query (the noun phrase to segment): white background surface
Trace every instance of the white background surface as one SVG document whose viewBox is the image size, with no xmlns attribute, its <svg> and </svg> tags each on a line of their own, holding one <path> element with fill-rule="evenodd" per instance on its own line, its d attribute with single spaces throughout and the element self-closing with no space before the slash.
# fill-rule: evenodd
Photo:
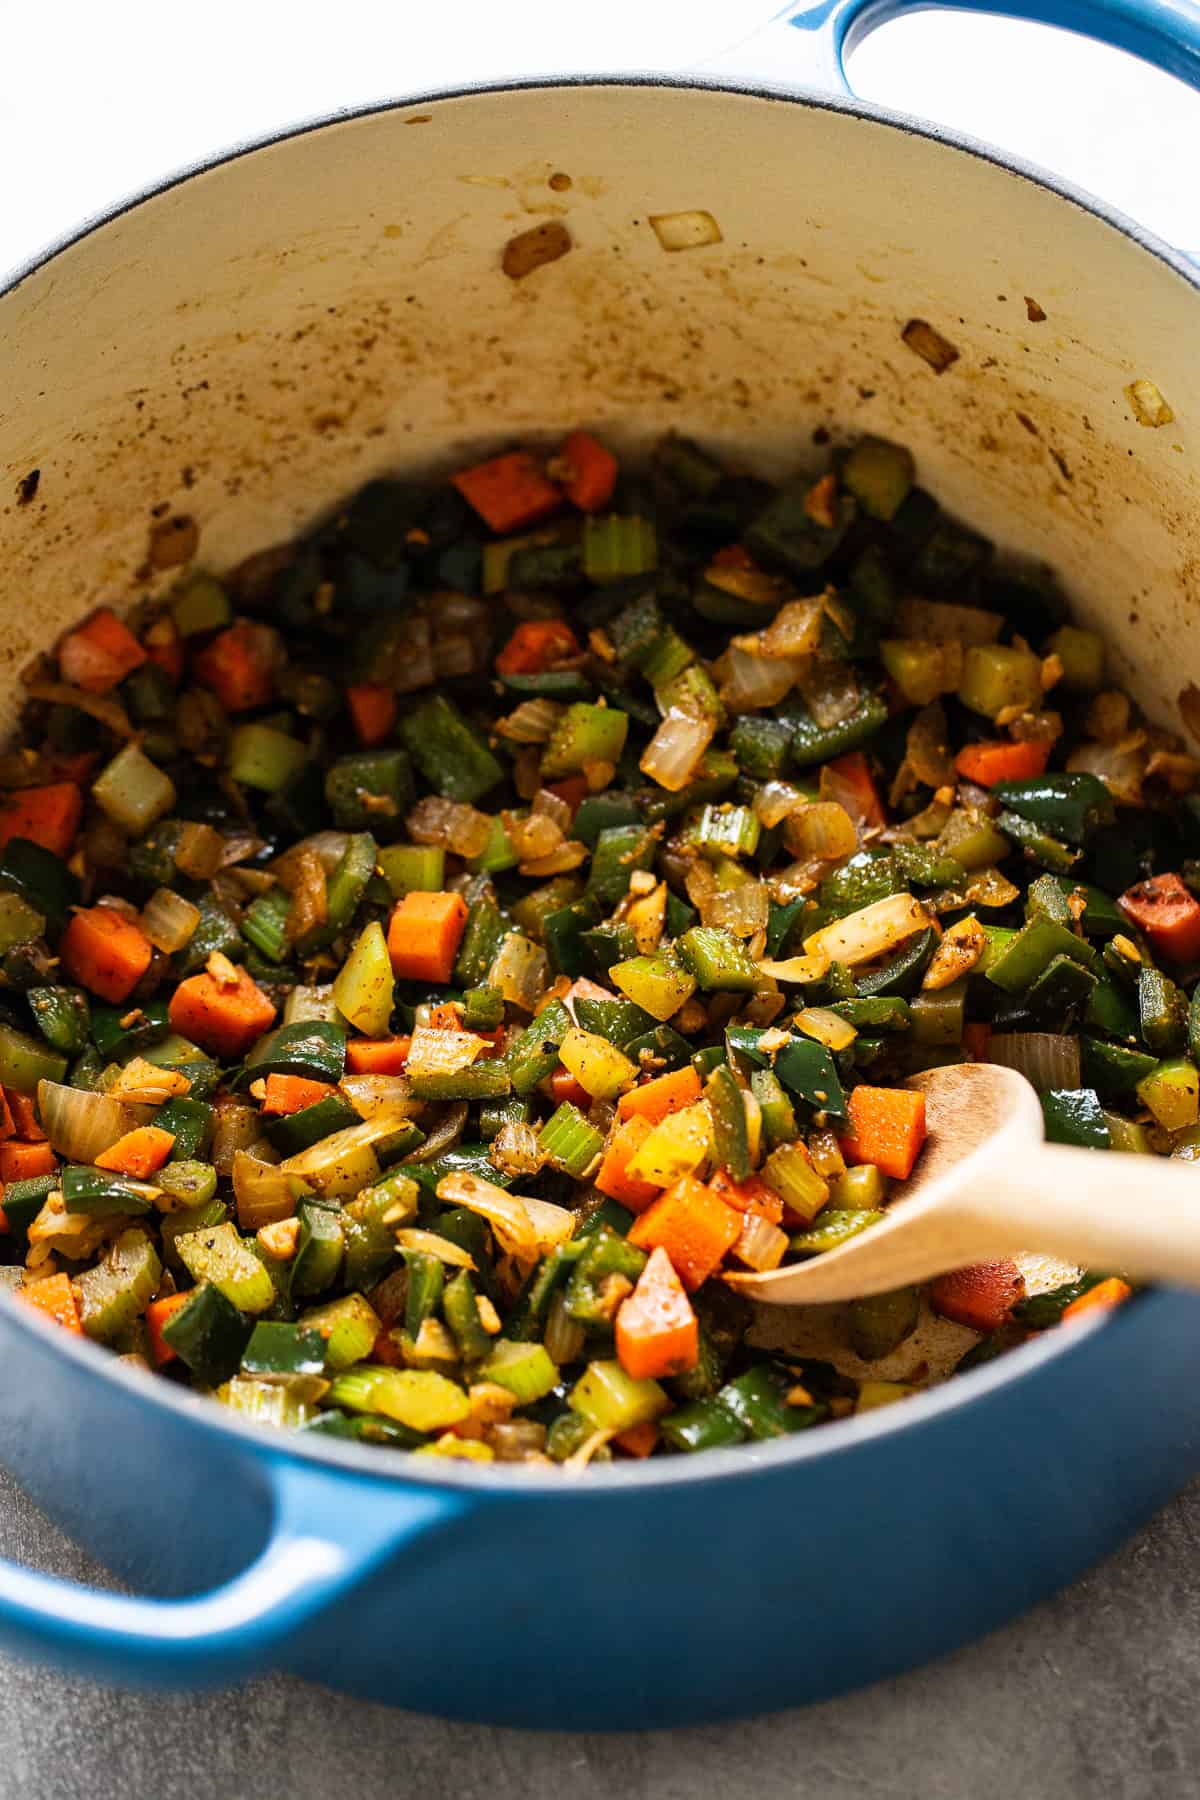
<svg viewBox="0 0 1200 1800">
<path fill-rule="evenodd" d="M 427 87 L 556 70 L 686 69 L 704 63 L 716 73 L 721 53 L 777 10 L 779 0 L 340 0 L 210 0 L 199 7 L 147 0 L 0 0 L 0 269 L 7 268 L 131 192 L 222 147 L 313 115 Z M 1002 21 L 925 14 L 884 28 L 859 50 L 853 73 L 860 92 L 1018 150 L 1123 208 L 1176 244 L 1200 249 L 1200 101 L 1172 79 L 1077 38 Z M 794 71 L 777 65 L 762 74 L 783 83 Z"/>
</svg>

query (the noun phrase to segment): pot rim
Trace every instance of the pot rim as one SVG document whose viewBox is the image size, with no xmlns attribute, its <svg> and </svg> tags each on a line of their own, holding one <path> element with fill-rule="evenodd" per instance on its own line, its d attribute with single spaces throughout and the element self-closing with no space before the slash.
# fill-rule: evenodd
<svg viewBox="0 0 1200 1800">
<path fill-rule="evenodd" d="M 342 1443 L 299 1432 L 268 1433 L 193 1391 L 125 1366 L 100 1345 L 76 1338 L 5 1297 L 10 1323 L 41 1336 L 46 1347 L 79 1364 L 80 1375 L 117 1382 L 140 1402 L 168 1409 L 192 1425 L 242 1444 L 254 1461 L 314 1464 L 360 1477 L 427 1488 L 516 1498 L 554 1494 L 600 1500 L 610 1492 L 749 1476 L 754 1469 L 774 1473 L 820 1458 L 854 1453 L 878 1439 L 914 1429 L 981 1400 L 1001 1387 L 1034 1379 L 1043 1366 L 1083 1352 L 1096 1329 L 1125 1334 L 1173 1301 L 1168 1291 L 1151 1289 L 1110 1315 L 1080 1324 L 1066 1332 L 1052 1330 L 895 1407 L 883 1407 L 778 1441 L 705 1452 L 698 1462 L 689 1456 L 594 1466 L 581 1484 L 565 1478 L 560 1470 L 533 1470 L 518 1464 L 472 1464 L 447 1458 L 387 1457 L 378 1446 Z M 1117 230 L 1200 289 L 1200 268 L 1120 210 L 1020 158 L 945 127 L 852 96 L 844 97 L 713 75 L 632 72 L 534 76 L 431 89 L 297 121 L 203 157 L 103 209 L 0 276 L 0 302 L 61 255 L 127 213 L 197 176 L 290 140 L 373 116 L 441 102 L 516 92 L 601 88 L 662 89 L 722 94 L 850 115 L 964 152 L 1039 185 Z"/>
</svg>

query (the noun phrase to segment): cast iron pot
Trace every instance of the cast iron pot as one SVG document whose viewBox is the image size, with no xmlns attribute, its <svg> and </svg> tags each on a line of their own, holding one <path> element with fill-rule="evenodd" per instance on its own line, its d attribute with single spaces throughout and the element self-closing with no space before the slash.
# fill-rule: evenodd
<svg viewBox="0 0 1200 1800">
<path fill-rule="evenodd" d="M 204 563 L 219 568 L 290 533 L 367 477 L 401 466 L 444 466 L 500 442 L 586 423 L 631 448 L 673 425 L 773 475 L 803 464 L 815 430 L 874 431 L 910 443 L 930 487 L 999 540 L 1052 562 L 1115 649 L 1118 676 L 1166 723 L 1200 664 L 1189 630 L 1200 592 L 1200 527 L 1193 431 L 1200 412 L 1197 279 L 1185 260 L 1100 208 L 992 154 L 859 103 L 774 91 L 620 78 L 430 96 L 319 124 L 203 167 L 91 227 L 18 276 L 0 299 L 0 541 L 10 716 L 17 668 L 94 603 L 135 597 L 150 524 L 164 507 L 200 522 Z M 0 1568 L 0 1642 L 105 1680 L 217 1684 L 275 1665 L 406 1707 L 507 1724 L 626 1728 L 710 1720 L 822 1697 L 941 1653 L 1022 1609 L 1105 1554 L 1200 1469 L 1200 1301 L 1159 1290 L 1102 1325 L 1053 1334 L 915 1401 L 769 1446 L 592 1471 L 585 1479 L 437 1463 L 260 1432 L 5 1303 L 0 1306 L 0 1445 L 5 1462 L 52 1517 L 144 1598 L 91 1591 L 12 1566 Z M 1200 70 L 1198 14 L 1160 0 L 1044 0 L 1042 17 L 1113 39 L 1194 80 Z M 870 21 L 856 0 L 773 25 L 757 54 L 783 80 L 804 46 L 828 86 L 849 37 Z M 516 232 L 551 216 L 566 221 L 571 251 L 518 283 L 500 272 L 500 248 Z M 718 223 L 721 242 L 667 255 L 647 216 L 702 208 Z M 940 377 L 900 340 L 910 318 L 928 320 L 960 353 Z M 1175 416 L 1157 430 L 1136 422 L 1126 387 L 1153 381 Z"/>
</svg>

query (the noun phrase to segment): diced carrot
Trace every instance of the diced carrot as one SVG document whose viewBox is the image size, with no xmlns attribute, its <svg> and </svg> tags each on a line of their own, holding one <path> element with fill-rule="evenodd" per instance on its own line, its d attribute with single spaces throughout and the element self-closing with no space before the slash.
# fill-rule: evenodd
<svg viewBox="0 0 1200 1800">
<path fill-rule="evenodd" d="M 549 1094 L 555 1105 L 570 1103 L 586 1111 L 592 1103 L 592 1096 L 582 1086 L 571 1072 L 560 1064 L 548 1079 Z"/>
<path fill-rule="evenodd" d="M 536 458 L 527 451 L 515 451 L 492 458 L 453 476 L 451 482 L 493 531 L 501 534 L 516 531 L 541 519 L 558 509 L 562 502 L 561 490 L 548 479 Z"/>
<path fill-rule="evenodd" d="M 47 1319 L 75 1334 L 82 1335 L 82 1327 L 73 1287 L 69 1275 L 60 1273 L 11 1290 L 18 1299 L 40 1311 Z"/>
<path fill-rule="evenodd" d="M 715 1271 L 742 1231 L 742 1214 L 724 1203 L 700 1181 L 690 1176 L 682 1178 L 636 1219 L 628 1234 L 628 1241 L 648 1250 L 663 1247 L 688 1291 L 698 1289 Z"/>
<path fill-rule="evenodd" d="M 425 1028 L 433 1030 L 459 1030 L 463 1029 L 461 1009 L 450 1003 L 438 1003 L 430 1006 Z"/>
<path fill-rule="evenodd" d="M 11 792 L 0 807 L 0 849 L 14 837 L 26 838 L 63 859 L 70 854 L 82 815 L 82 794 L 77 783 L 68 781 Z"/>
<path fill-rule="evenodd" d="M 466 922 L 468 907 L 459 893 L 417 891 L 406 894 L 394 909 L 388 929 L 388 946 L 394 973 L 400 979 L 445 983 L 449 981 Z"/>
<path fill-rule="evenodd" d="M 349 1040 L 346 1047 L 346 1065 L 348 1073 L 391 1075 L 401 1074 L 405 1067 L 411 1043 L 411 1036 L 394 1036 L 375 1040 L 363 1038 Z"/>
<path fill-rule="evenodd" d="M 12 1126 L 12 1131 L 18 1139 L 27 1142 L 46 1142 L 46 1136 L 36 1116 L 36 1096 L 20 1093 L 12 1087 L 5 1087 L 3 1091 L 5 1104 Z"/>
<path fill-rule="evenodd" d="M 174 1314 L 192 1297 L 193 1289 L 174 1294 L 150 1302 L 146 1309 L 145 1316 L 152 1358 L 157 1367 L 163 1367 L 178 1354 L 163 1336 L 163 1328 Z"/>
<path fill-rule="evenodd" d="M 932 1283 L 929 1296 L 932 1310 L 959 1324 L 982 1333 L 991 1333 L 1007 1321 L 1015 1305 L 1025 1296 L 1025 1283 L 1021 1272 L 1011 1259 L 1003 1258 L 971 1266 L 942 1275 Z"/>
<path fill-rule="evenodd" d="M 634 1379 L 663 1379 L 681 1374 L 697 1365 L 699 1354 L 698 1321 L 666 1249 L 659 1245 L 653 1250 L 632 1294 L 622 1303 L 616 1315 L 615 1338 L 618 1359 L 624 1371 Z"/>
<path fill-rule="evenodd" d="M 926 1137 L 925 1097 L 922 1093 L 909 1089 L 878 1088 L 862 1085 L 851 1090 L 846 1103 L 852 1132 L 839 1140 L 843 1154 L 851 1163 L 872 1163 L 886 1175 L 905 1180 L 910 1173 Z"/>
<path fill-rule="evenodd" d="M 0 1088 L 0 1141 L 6 1140 L 17 1134 L 11 1110 L 4 1095 L 4 1091 Z"/>
<path fill-rule="evenodd" d="M 690 1064 L 681 1069 L 669 1072 L 640 1084 L 622 1095 L 618 1103 L 618 1112 L 623 1119 L 639 1115 L 654 1124 L 698 1101 L 702 1091 L 699 1076 Z"/>
<path fill-rule="evenodd" d="M 557 462 L 569 468 L 570 474 L 560 474 L 568 500 L 583 511 L 592 512 L 604 507 L 611 499 L 618 473 L 618 462 L 610 451 L 588 432 L 580 430 L 571 432 L 560 447 Z"/>
<path fill-rule="evenodd" d="M 1043 773 L 1048 760 L 1051 746 L 1048 742 L 1029 739 L 1021 741 L 1003 740 L 967 744 L 959 752 L 955 761 L 956 769 L 964 778 L 981 786 L 990 787 L 1002 780 L 1031 778 Z"/>
<path fill-rule="evenodd" d="M 250 622 L 242 622 L 226 628 L 192 658 L 193 674 L 202 685 L 214 692 L 227 712 L 236 713 L 268 704 L 273 697 L 277 644 L 276 635 L 271 628 Z"/>
<path fill-rule="evenodd" d="M 747 570 L 753 570 L 758 567 L 753 557 L 745 545 L 735 542 L 717 550 L 711 559 L 710 566 L 714 567 Z"/>
<path fill-rule="evenodd" d="M 641 1212 L 661 1196 L 662 1188 L 628 1174 L 628 1163 L 654 1127 L 648 1119 L 635 1115 L 615 1123 L 593 1183 L 600 1191 L 635 1212 Z"/>
<path fill-rule="evenodd" d="M 116 1004 L 126 999 L 149 968 L 153 953 L 152 945 L 138 924 L 110 906 L 95 906 L 75 911 L 61 939 L 60 956 L 64 971 L 71 979 L 107 1001 Z"/>
<path fill-rule="evenodd" d="M 26 1143 L 13 1139 L 0 1142 L 0 1181 L 4 1184 L 35 1178 L 54 1173 L 57 1167 L 56 1157 L 48 1142 Z"/>
<path fill-rule="evenodd" d="M 147 658 L 161 668 L 172 682 L 178 685 L 186 664 L 182 638 L 170 614 L 163 614 L 148 627 L 143 635 L 142 642 Z"/>
<path fill-rule="evenodd" d="M 348 686 L 345 691 L 352 722 L 359 743 L 366 747 L 374 747 L 385 742 L 395 725 L 398 714 L 398 700 L 395 692 L 390 686 L 374 683 L 362 683 Z"/>
<path fill-rule="evenodd" d="M 1117 903 L 1124 916 L 1145 933 L 1155 951 L 1169 960 L 1187 962 L 1200 958 L 1200 905 L 1177 873 L 1171 872 L 1154 876 L 1136 884 L 1121 895 Z"/>
<path fill-rule="evenodd" d="M 261 1108 L 264 1115 L 284 1116 L 297 1112 L 326 1098 L 335 1091 L 334 1085 L 326 1082 L 288 1074 L 271 1073 L 266 1077 L 264 1097 Z"/>
<path fill-rule="evenodd" d="M 580 645 L 572 629 L 561 619 L 523 620 L 495 659 L 495 668 L 501 675 L 542 674 L 550 665 L 580 654 Z"/>
<path fill-rule="evenodd" d="M 52 773 L 56 780 L 73 783 L 78 786 L 85 787 L 101 760 L 100 752 L 94 750 L 74 753 L 54 752 L 48 753 L 45 758 L 47 772 Z"/>
<path fill-rule="evenodd" d="M 58 650 L 59 667 L 64 680 L 93 693 L 108 692 L 146 660 L 146 653 L 135 637 L 110 608 L 101 608 L 89 619 L 61 640 Z"/>
<path fill-rule="evenodd" d="M 220 1059 L 231 1060 L 243 1055 L 274 1021 L 277 1008 L 246 972 L 237 968 L 236 981 L 225 983 L 206 971 L 180 983 L 169 1001 L 168 1014 L 172 1028 Z"/>
<path fill-rule="evenodd" d="M 1133 1290 L 1129 1284 L 1117 1277 L 1110 1277 L 1086 1291 L 1065 1308 L 1061 1316 L 1062 1322 L 1083 1317 L 1092 1312 L 1114 1309 L 1130 1298 Z"/>
<path fill-rule="evenodd" d="M 658 1425 L 651 1419 L 616 1434 L 612 1441 L 616 1447 L 628 1455 L 640 1459 L 647 1457 L 651 1454 L 657 1445 L 660 1435 Z"/>
<path fill-rule="evenodd" d="M 886 827 L 888 819 L 867 759 L 861 751 L 851 751 L 829 762 L 826 766 L 830 773 L 849 789 L 857 805 L 857 816 L 868 826 Z"/>
<path fill-rule="evenodd" d="M 991 1034 L 991 1025 L 985 1021 L 973 1021 L 964 1024 L 962 1041 L 964 1049 L 970 1059 L 978 1062 L 987 1061 Z"/>
<path fill-rule="evenodd" d="M 146 1125 L 127 1132 L 105 1151 L 96 1156 L 96 1166 L 144 1180 L 163 1166 L 169 1158 L 175 1142 L 175 1134 L 153 1125 Z"/>
<path fill-rule="evenodd" d="M 558 782 L 547 784 L 547 790 L 570 806 L 573 816 L 590 791 L 585 776 L 579 775 L 565 778 Z"/>
<path fill-rule="evenodd" d="M 708 1184 L 711 1191 L 726 1204 L 748 1213 L 764 1218 L 773 1224 L 780 1224 L 784 1215 L 784 1203 L 778 1194 L 760 1177 L 753 1173 L 742 1183 L 735 1182 L 727 1168 L 717 1171 Z"/>
<path fill-rule="evenodd" d="M 11 1228 L 7 1215 L 1 1205 L 0 1208 L 0 1234 L 6 1235 L 10 1232 Z"/>
</svg>

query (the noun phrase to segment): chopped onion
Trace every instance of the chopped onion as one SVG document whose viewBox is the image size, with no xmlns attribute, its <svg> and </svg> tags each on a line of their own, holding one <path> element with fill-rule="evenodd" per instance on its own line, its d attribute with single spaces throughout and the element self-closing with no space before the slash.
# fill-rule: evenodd
<svg viewBox="0 0 1200 1800">
<path fill-rule="evenodd" d="M 573 810 L 570 804 L 560 796 L 543 787 L 534 798 L 531 809 L 531 817 L 546 817 L 559 827 L 560 834 L 565 835 L 569 829 L 573 819 Z"/>
<path fill-rule="evenodd" d="M 248 1103 L 226 1096 L 220 1096 L 213 1102 L 214 1120 L 211 1160 L 219 1177 L 226 1178 L 231 1176 L 237 1154 L 248 1150 L 258 1137 L 262 1122 L 258 1109 Z"/>
<path fill-rule="evenodd" d="M 580 1360 L 583 1354 L 586 1336 L 583 1326 L 568 1313 L 565 1294 L 559 1292 L 554 1297 L 550 1306 L 543 1335 L 544 1346 L 552 1362 L 560 1368 Z"/>
<path fill-rule="evenodd" d="M 332 984 L 319 985 L 298 985 L 289 992 L 284 1008 L 283 1023 L 288 1024 L 316 1020 L 334 1023 L 338 1018 L 338 1010 L 334 1001 Z"/>
<path fill-rule="evenodd" d="M 784 841 L 788 849 L 798 858 L 819 858 L 826 861 L 839 860 L 854 853 L 858 846 L 858 834 L 853 820 L 843 805 L 830 801 L 818 801 L 787 817 L 784 823 Z"/>
<path fill-rule="evenodd" d="M 42 1126 L 53 1149 L 70 1162 L 92 1164 L 122 1136 L 153 1117 L 153 1108 L 123 1103 L 106 1095 L 76 1088 L 42 1079 L 38 1087 L 38 1111 Z"/>
<path fill-rule="evenodd" d="M 297 880 L 301 857 L 306 852 L 315 853 L 327 877 L 332 874 L 345 852 L 349 839 L 349 833 L 329 830 L 312 834 L 289 848 L 271 864 L 271 871 L 285 888 L 291 893 Z"/>
<path fill-rule="evenodd" d="M 720 696 L 732 713 L 746 713 L 775 705 L 789 693 L 803 665 L 801 658 L 784 656 L 774 657 L 751 653 L 732 645 L 721 660 L 721 675 Z"/>
<path fill-rule="evenodd" d="M 406 1062 L 407 1073 L 420 1077 L 455 1074 L 474 1064 L 484 1047 L 484 1040 L 474 1033 L 417 1026 L 413 1032 Z"/>
<path fill-rule="evenodd" d="M 527 877 L 543 877 L 567 873 L 581 866 L 587 859 L 589 853 L 586 845 L 576 840 L 568 840 L 547 855 L 522 861 L 517 872 Z"/>
<path fill-rule="evenodd" d="M 564 710 L 561 704 L 544 697 L 525 700 L 511 714 L 497 723 L 497 734 L 513 742 L 536 746 L 548 741 Z"/>
<path fill-rule="evenodd" d="M 752 881 L 730 889 L 718 889 L 700 907 L 702 922 L 707 926 L 721 927 L 742 938 L 750 938 L 760 931 L 765 931 L 769 916 L 770 896 L 766 883 L 759 881 Z"/>
<path fill-rule="evenodd" d="M 967 885 L 965 899 L 968 904 L 985 907 L 1002 907 L 1019 898 L 1020 889 L 995 867 L 986 867 L 972 874 Z"/>
<path fill-rule="evenodd" d="M 686 786 L 714 736 L 715 726 L 713 720 L 671 709 L 660 724 L 642 756 L 639 766 L 644 774 L 670 792 L 677 792 Z"/>
<path fill-rule="evenodd" d="M 538 1232 L 523 1199 L 478 1176 L 465 1172 L 456 1172 L 443 1177 L 437 1185 L 437 1197 L 449 1204 L 462 1206 L 486 1219 L 491 1226 L 502 1250 L 526 1262 L 534 1260 L 540 1254 Z M 567 1213 L 573 1227 L 575 1215 Z"/>
<path fill-rule="evenodd" d="M 1076 1037 L 1042 1032 L 994 1033 L 988 1041 L 987 1061 L 1013 1069 L 1023 1075 L 1039 1090 L 1060 1089 L 1079 1089 L 1081 1082 L 1080 1042 Z"/>
<path fill-rule="evenodd" d="M 401 1227 L 396 1234 L 396 1241 L 399 1248 L 433 1256 L 442 1263 L 472 1271 L 477 1267 L 474 1260 L 464 1248 L 436 1233 L 415 1227 Z"/>
<path fill-rule="evenodd" d="M 387 676 L 391 686 L 399 693 L 411 692 L 434 682 L 436 673 L 428 621 L 419 617 L 413 617 L 388 658 Z"/>
<path fill-rule="evenodd" d="M 820 597 L 791 601 L 783 606 L 769 626 L 758 635 L 757 654 L 765 658 L 808 658 L 817 650 L 820 640 L 823 606 Z M 751 649 L 755 640 L 736 639 L 735 643 L 741 648 Z"/>
<path fill-rule="evenodd" d="M 498 1171 L 510 1175 L 527 1175 L 539 1172 L 545 1161 L 534 1126 L 522 1121 L 505 1122 L 493 1140 L 489 1152 L 489 1160 Z"/>
<path fill-rule="evenodd" d="M 238 1222 L 243 1231 L 255 1232 L 262 1227 L 294 1216 L 298 1198 L 311 1191 L 303 1181 L 252 1155 L 247 1150 L 239 1149 L 233 1154 L 232 1179 L 237 1206 Z"/>
<path fill-rule="evenodd" d="M 321 859 L 312 847 L 301 847 L 294 866 L 295 880 L 291 893 L 291 902 L 285 924 L 286 935 L 289 940 L 298 940 L 325 924 L 328 916 L 328 888 L 326 872 Z"/>
<path fill-rule="evenodd" d="M 905 758 L 920 782 L 934 789 L 953 784 L 956 778 L 954 762 L 948 747 L 948 735 L 945 711 L 940 701 L 935 701 L 919 710 L 907 732 Z"/>
<path fill-rule="evenodd" d="M 989 645 L 996 642 L 1004 623 L 1002 615 L 982 609 L 950 603 L 935 602 L 911 595 L 898 601 L 891 630 L 896 637 L 941 642 L 953 641 L 969 647 Z"/>
<path fill-rule="evenodd" d="M 468 1114 L 467 1102 L 458 1102 L 451 1106 L 444 1117 L 428 1134 L 423 1144 L 401 1160 L 406 1163 L 431 1161 L 456 1144 L 462 1133 Z"/>
<path fill-rule="evenodd" d="M 407 816 L 406 824 L 410 836 L 415 843 L 439 846 L 463 857 L 474 857 L 482 854 L 490 840 L 492 823 L 489 817 L 471 806 L 436 796 L 428 796 L 417 803 Z"/>
<path fill-rule="evenodd" d="M 787 1234 L 779 1227 L 760 1215 L 748 1212 L 743 1218 L 742 1231 L 732 1247 L 732 1255 L 746 1266 L 758 1272 L 773 1270 L 781 1264 L 789 1242 Z"/>
<path fill-rule="evenodd" d="M 121 1069 L 107 1089 L 108 1097 L 126 1104 L 158 1106 L 172 1098 L 185 1096 L 190 1090 L 190 1080 L 183 1072 L 158 1067 L 139 1057 L 135 1057 Z"/>
<path fill-rule="evenodd" d="M 534 1197 L 522 1196 L 522 1203 L 532 1223 L 537 1239 L 537 1256 L 543 1256 L 572 1237 L 576 1223 L 574 1211 Z"/>
<path fill-rule="evenodd" d="M 806 1008 L 795 1016 L 794 1023 L 797 1029 L 828 1049 L 836 1052 L 846 1049 L 857 1037 L 857 1030 L 838 1014 L 824 1007 Z"/>
<path fill-rule="evenodd" d="M 797 684 L 813 718 L 822 729 L 829 729 L 842 723 L 853 714 L 859 703 L 859 685 L 852 664 L 840 660 L 812 660 L 800 677 Z"/>
<path fill-rule="evenodd" d="M 805 984 L 821 979 L 828 970 L 830 958 L 822 952 L 818 951 L 777 961 L 764 959 L 757 964 L 760 972 L 774 980 L 788 983 Z"/>
<path fill-rule="evenodd" d="M 1064 722 L 1060 712 L 1049 710 L 1034 713 L 1024 712 L 1010 722 L 1009 729 L 1012 736 L 1016 741 L 1029 741 L 1052 744 L 1063 734 Z"/>
<path fill-rule="evenodd" d="M 412 1096 L 409 1083 L 403 1075 L 367 1075 L 345 1075 L 340 1084 L 341 1090 L 363 1119 L 373 1118 L 386 1111 L 394 1115 L 419 1116 L 424 1110 L 424 1103 Z"/>
<path fill-rule="evenodd" d="M 220 866 L 224 868 L 230 868 L 259 854 L 265 847 L 264 841 L 252 832 L 236 832 L 223 836 Z"/>
<path fill-rule="evenodd" d="M 564 833 L 557 821 L 546 813 L 537 813 L 536 809 L 524 818 L 510 812 L 502 813 L 503 823 L 513 850 L 522 863 L 549 856 L 561 847 L 564 841 Z"/>
<path fill-rule="evenodd" d="M 840 920 L 834 921 L 806 939 L 803 946 L 807 955 L 824 954 L 829 961 L 841 961 L 852 967 L 883 955 L 908 938 L 930 927 L 930 915 L 911 894 L 902 893 L 884 898 Z"/>
<path fill-rule="evenodd" d="M 1068 772 L 1085 772 L 1098 776 L 1118 802 L 1131 806 L 1142 804 L 1142 782 L 1147 760 L 1143 749 L 1126 747 L 1126 743 L 1117 745 L 1084 743 L 1070 753 L 1066 765 Z"/>
<path fill-rule="evenodd" d="M 507 1002 L 532 1013 L 550 981 L 550 966 L 546 952 L 521 933 L 513 933 L 504 939 L 487 973 L 487 985 L 497 989 Z"/>
<path fill-rule="evenodd" d="M 123 706 L 109 694 L 91 693 L 66 683 L 32 681 L 25 686 L 29 697 L 53 705 L 63 705 L 85 713 L 97 720 L 120 737 L 133 738 L 138 734 Z"/>
<path fill-rule="evenodd" d="M 140 923 L 144 933 L 154 947 L 169 955 L 181 950 L 190 940 L 200 920 L 201 914 L 197 907 L 170 889 L 159 887 L 142 910 Z"/>
<path fill-rule="evenodd" d="M 770 829 L 779 824 L 791 814 L 801 811 L 811 803 L 800 790 L 787 782 L 779 780 L 771 780 L 756 789 L 752 808 L 763 825 Z"/>
</svg>

